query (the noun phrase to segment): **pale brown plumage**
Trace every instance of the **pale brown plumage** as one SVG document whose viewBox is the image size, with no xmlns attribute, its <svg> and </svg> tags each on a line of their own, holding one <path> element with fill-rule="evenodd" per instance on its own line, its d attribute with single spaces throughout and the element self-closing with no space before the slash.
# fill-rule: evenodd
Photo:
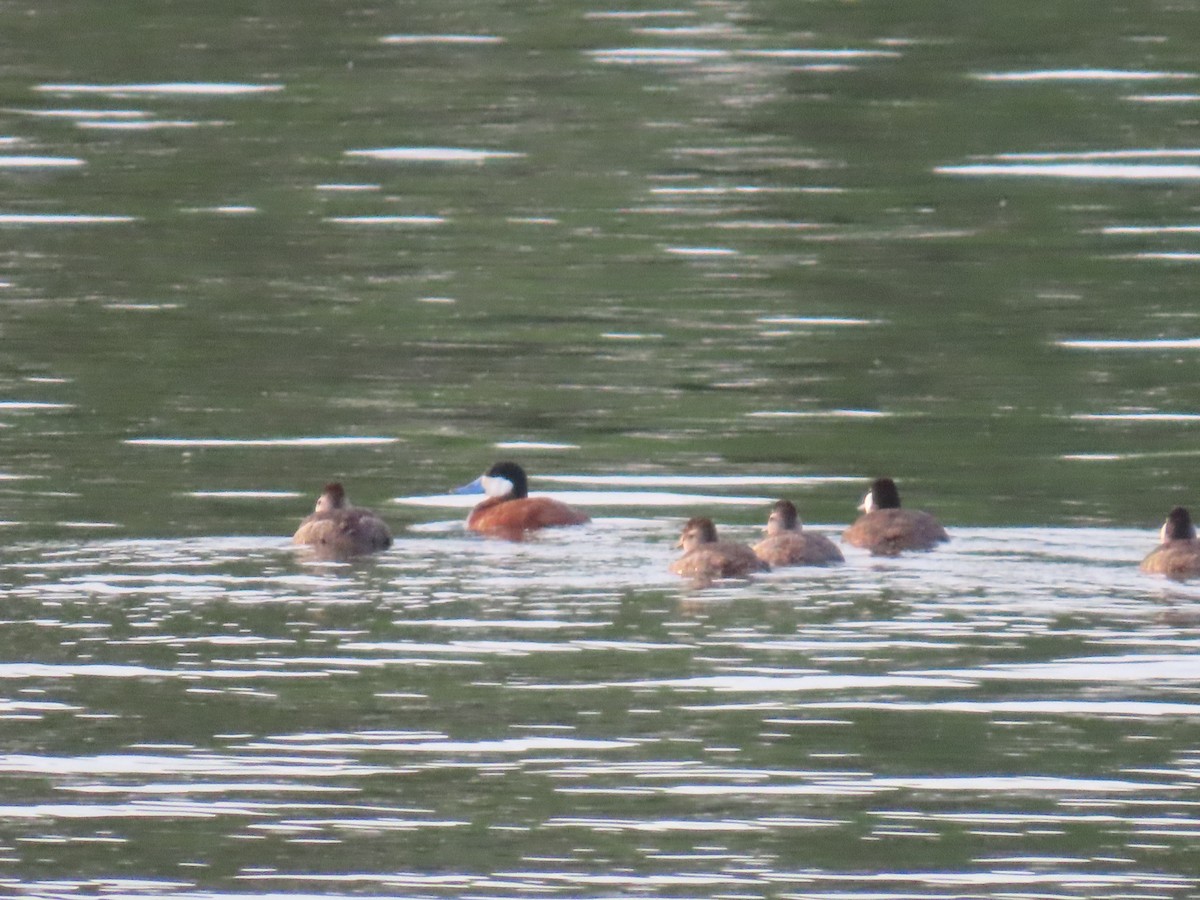
<svg viewBox="0 0 1200 900">
<path fill-rule="evenodd" d="M 757 557 L 751 548 L 743 544 L 718 540 L 714 523 L 708 518 L 696 517 L 689 520 L 685 525 L 678 544 L 686 552 L 670 564 L 670 572 L 700 581 L 708 581 L 719 578 L 745 576 L 755 572 L 768 570 L 769 566 Z"/>
<path fill-rule="evenodd" d="M 787 500 L 779 500 L 772 509 L 766 529 L 767 536 L 752 547 L 757 557 L 772 567 L 803 565 L 825 565 L 844 562 L 844 556 L 834 543 L 823 535 L 804 531 L 794 504 Z"/>
<path fill-rule="evenodd" d="M 892 556 L 908 550 L 929 550 L 950 539 L 945 530 L 933 516 L 925 512 L 900 508 L 899 494 L 893 481 L 888 478 L 874 480 L 861 508 L 865 512 L 843 533 L 843 540 L 850 545 L 869 550 L 873 555 Z"/>
<path fill-rule="evenodd" d="M 1160 532 L 1160 545 L 1143 559 L 1139 567 L 1143 572 L 1162 575 L 1180 580 L 1200 575 L 1200 545 L 1188 511 L 1182 507 L 1175 507 L 1170 513 Z"/>
<path fill-rule="evenodd" d="M 303 520 L 293 537 L 293 543 L 307 546 L 320 556 L 331 558 L 342 558 L 386 549 L 391 545 L 392 537 L 386 524 L 370 510 L 349 506 L 342 484 L 335 482 L 327 485 L 317 502 L 313 513 Z"/>
</svg>

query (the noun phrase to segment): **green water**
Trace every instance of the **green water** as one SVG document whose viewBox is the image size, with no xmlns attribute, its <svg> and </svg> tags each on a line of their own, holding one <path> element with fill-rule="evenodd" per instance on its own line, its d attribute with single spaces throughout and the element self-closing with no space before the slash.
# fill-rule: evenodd
<svg viewBox="0 0 1200 900">
<path fill-rule="evenodd" d="M 1193 502 L 1195 391 L 1200 89 L 1194 9 L 1171 3 L 722 2 L 635 6 L 414 1 L 399 3 L 7 3 L 0 12 L 0 720 L 0 885 L 20 896 L 686 896 L 1183 897 L 1195 892 L 1196 596 L 1136 573 L 1168 508 Z M 895 476 L 908 503 L 937 512 L 955 539 L 937 554 L 882 564 L 848 552 L 848 566 L 689 593 L 666 570 L 682 518 L 703 511 L 736 539 L 751 540 L 781 491 L 833 537 L 875 474 Z M 594 529 L 516 547 L 466 538 L 459 510 L 397 500 L 443 493 L 509 455 L 526 464 L 534 489 L 596 489 Z M 397 544 L 376 561 L 315 569 L 294 558 L 285 540 L 331 478 L 390 521 Z M 598 476 L 663 477 L 695 502 L 620 497 Z"/>
<path fill-rule="evenodd" d="M 372 498 L 442 489 L 485 465 L 497 440 L 577 443 L 570 455 L 526 453 L 531 470 L 888 474 L 919 483 L 922 496 L 958 523 L 1153 523 L 1188 491 L 1190 423 L 1078 423 L 1070 415 L 1132 410 L 1191 412 L 1190 350 L 1094 353 L 1055 346 L 1059 339 L 1192 337 L 1191 263 L 1127 258 L 1138 250 L 1188 250 L 1195 237 L 1102 235 L 1104 226 L 1187 224 L 1193 200 L 1188 179 L 961 178 L 934 171 L 996 154 L 1189 148 L 1194 102 L 1133 102 L 1128 95 L 1187 91 L 1188 79 L 986 82 L 972 74 L 1080 66 L 1184 74 L 1192 47 L 1179 13 L 1146 4 L 1135 22 L 1059 4 L 965 14 L 943 4 L 722 4 L 625 17 L 579 7 L 304 5 L 204 5 L 204 10 L 81 4 L 6 13 L 5 127 L 13 152 L 83 159 L 76 169 L 4 169 L 4 212 L 135 216 L 133 223 L 6 226 L 2 366 L 7 397 L 71 404 L 55 414 L 4 413 L 6 470 L 47 479 L 68 497 L 39 497 L 24 484 L 8 496 L 6 515 L 37 528 L 52 520 L 112 520 L 132 534 L 272 532 L 283 526 L 175 502 L 180 489 L 310 490 L 335 473 Z M 386 435 L 402 441 L 383 452 L 147 452 L 121 443 L 137 437 L 282 437 L 313 434 Z M 280 87 L 257 95 L 110 95 L 44 88 L 195 81 Z M 477 163 L 378 161 L 348 150 L 447 147 L 519 154 Z M 706 50 L 691 62 L 610 61 L 620 48 Z M 841 408 L 887 412 L 875 421 L 751 416 L 757 412 L 827 412 Z M 389 35 L 466 35 L 501 37 L 503 43 L 382 43 Z M 442 216 L 441 224 L 334 224 L 331 217 Z M 816 520 L 845 519 L 847 496 L 813 497 Z M 771 317 L 867 319 L 863 326 L 770 325 Z M 1135 452 L 1165 455 L 1101 462 L 1062 461 L 1061 455 Z M 121 110 L 134 119 L 38 115 L 60 110 Z M 809 49 L 857 52 L 847 58 L 755 55 Z"/>
</svg>

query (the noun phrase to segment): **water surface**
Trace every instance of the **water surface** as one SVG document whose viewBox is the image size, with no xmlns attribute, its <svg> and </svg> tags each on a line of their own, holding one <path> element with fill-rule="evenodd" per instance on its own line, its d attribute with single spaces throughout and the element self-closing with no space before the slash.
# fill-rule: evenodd
<svg viewBox="0 0 1200 900">
<path fill-rule="evenodd" d="M 131 3 L 11 4 L 0 11 L 6 66 L 0 153 L 0 546 L 1 888 L 14 896 L 831 897 L 1184 897 L 1196 895 L 1197 592 L 1137 573 L 1167 509 L 1192 502 L 1199 321 L 1194 304 L 1197 54 L 1189 9 L 1159 2 L 1126 9 L 1041 1 L 963 11 L 942 3 L 695 3 L 650 7 L 362 2 L 323 5 L 210 3 L 153 12 Z M 936 553 L 882 562 L 851 551 L 845 566 L 692 589 L 666 572 L 683 518 L 708 513 L 730 538 L 753 540 L 776 496 L 791 496 L 813 528 L 840 534 L 872 475 L 897 477 L 907 504 L 936 511 L 955 538 Z M 516 545 L 471 538 L 446 493 L 503 456 L 525 463 L 535 490 L 563 494 L 593 512 L 593 526 Z M 322 565 L 296 555 L 287 537 L 330 479 L 390 521 L 397 543 L 374 560 Z"/>
</svg>

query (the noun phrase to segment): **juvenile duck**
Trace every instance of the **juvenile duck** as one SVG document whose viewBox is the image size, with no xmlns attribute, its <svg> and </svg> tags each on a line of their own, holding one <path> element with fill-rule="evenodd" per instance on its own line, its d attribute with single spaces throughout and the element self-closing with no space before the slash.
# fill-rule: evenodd
<svg viewBox="0 0 1200 900">
<path fill-rule="evenodd" d="M 864 513 L 843 533 L 843 540 L 848 544 L 869 550 L 873 555 L 893 556 L 907 550 L 928 550 L 949 539 L 945 530 L 933 516 L 925 512 L 901 508 L 900 497 L 894 481 L 888 477 L 874 480 L 859 509 Z"/>
<path fill-rule="evenodd" d="M 1171 510 L 1160 532 L 1160 545 L 1144 558 L 1139 567 L 1144 572 L 1179 579 L 1200 575 L 1200 542 L 1189 514 L 1185 508 L 1177 506 Z"/>
<path fill-rule="evenodd" d="M 393 540 L 386 524 L 370 510 L 349 506 L 343 485 L 338 481 L 326 485 L 315 506 L 314 512 L 303 520 L 293 537 L 293 543 L 309 546 L 322 555 L 337 558 L 369 553 L 389 548 Z"/>
<path fill-rule="evenodd" d="M 678 545 L 685 553 L 670 564 L 670 571 L 682 576 L 705 581 L 721 578 L 745 576 L 755 572 L 769 570 L 769 565 L 757 557 L 751 548 L 743 544 L 719 540 L 714 523 L 709 518 L 693 517 L 685 523 Z"/>
<path fill-rule="evenodd" d="M 794 504 L 790 500 L 782 499 L 776 502 L 769 516 L 766 528 L 766 537 L 753 546 L 753 552 L 763 561 L 773 567 L 800 565 L 824 565 L 844 562 L 844 556 L 834 543 L 823 535 L 804 531 Z"/>
<path fill-rule="evenodd" d="M 572 526 L 588 523 L 591 519 L 583 512 L 552 498 L 528 496 L 527 476 L 521 466 L 513 462 L 506 461 L 496 463 L 475 481 L 456 489 L 455 493 L 484 493 L 488 497 L 475 506 L 469 516 L 466 525 L 469 530 L 487 535 L 520 541 L 528 532 L 548 527 Z"/>
</svg>

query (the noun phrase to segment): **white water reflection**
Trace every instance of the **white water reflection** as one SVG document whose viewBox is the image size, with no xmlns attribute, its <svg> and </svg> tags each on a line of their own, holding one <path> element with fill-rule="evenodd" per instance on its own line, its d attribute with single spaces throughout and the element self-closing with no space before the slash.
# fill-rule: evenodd
<svg viewBox="0 0 1200 900">
<path fill-rule="evenodd" d="M 1200 261 L 1200 253 L 1190 252 L 1140 252 L 1136 253 L 1118 255 L 1118 258 L 1141 260 L 1149 260 L 1175 262 L 1195 262 Z"/>
<path fill-rule="evenodd" d="M 244 438 L 138 438 L 126 439 L 123 443 L 134 446 L 163 447 L 173 448 L 192 447 L 216 448 L 223 447 L 325 447 L 348 446 L 371 446 L 392 444 L 398 442 L 399 438 L 389 437 L 351 436 L 312 436 L 314 437 Z"/>
<path fill-rule="evenodd" d="M 146 118 L 150 113 L 140 110 L 118 109 L 96 109 L 66 108 L 64 109 L 12 109 L 7 111 L 31 117 L 46 118 L 61 118 L 79 120 L 101 119 L 114 120 L 132 120 Z"/>
<path fill-rule="evenodd" d="M 761 505 L 773 502 L 775 498 L 764 496 L 734 496 L 658 491 L 539 491 L 535 489 L 532 493 L 553 498 L 570 505 L 582 507 L 633 507 L 637 508 L 676 507 L 696 507 L 706 505 Z M 457 509 L 469 509 L 479 502 L 479 497 L 447 494 L 436 494 L 392 498 L 393 503 L 410 506 Z"/>
<path fill-rule="evenodd" d="M 1200 422 L 1200 413 L 1131 412 L 1130 412 L 1128 413 L 1096 413 L 1074 414 L 1069 417 L 1073 420 L 1082 421 L 1091 421 L 1148 422 L 1179 422 L 1183 423 Z"/>
<path fill-rule="evenodd" d="M 790 62 L 837 62 L 878 59 L 895 59 L 901 57 L 902 53 L 892 50 L 841 48 L 791 48 L 734 50 L 718 47 L 622 47 L 585 51 L 594 62 L 605 64 L 641 65 L 693 65 L 701 62 L 740 59 L 755 59 Z M 659 36 L 712 36 L 696 34 L 695 30 L 641 28 L 634 31 L 641 33 L 655 33 Z M 733 37 L 734 35 L 723 32 L 723 36 Z"/>
<path fill-rule="evenodd" d="M 345 156 L 366 158 L 384 161 L 409 162 L 479 163 L 499 159 L 521 158 L 525 154 L 517 152 L 449 147 L 393 147 L 389 148 L 350 150 L 345 152 Z"/>
<path fill-rule="evenodd" d="M 0 155 L 0 168 L 75 168 L 85 165 L 85 160 L 72 157 L 38 156 L 28 155 Z"/>
<path fill-rule="evenodd" d="M 1103 350 L 1165 350 L 1200 349 L 1200 338 L 1123 339 L 1065 339 L 1056 341 L 1055 344 L 1062 347 L 1074 349 Z"/>
<path fill-rule="evenodd" d="M 157 83 L 101 84 L 42 84 L 35 87 L 35 91 L 64 95 L 77 95 L 98 94 L 112 96 L 160 95 L 165 96 L 238 96 L 278 92 L 284 89 L 283 84 L 256 84 L 228 82 L 164 82 Z"/>
<path fill-rule="evenodd" d="M 503 44 L 506 40 L 501 36 L 481 34 L 395 34 L 380 38 L 380 42 L 387 44 L 400 45 L 408 45 L 439 44 L 455 46 L 485 46 Z"/>
<path fill-rule="evenodd" d="M 360 216 L 350 216 L 328 217 L 323 221 L 338 224 L 376 226 L 388 226 L 392 225 L 409 226 L 430 226 L 444 224 L 446 221 L 445 217 L 434 215 L 364 215 Z"/>
<path fill-rule="evenodd" d="M 1130 102 L 1146 103 L 1181 104 L 1200 102 L 1200 94 L 1190 93 L 1172 93 L 1168 94 L 1141 94 L 1127 95 L 1123 99 Z"/>
<path fill-rule="evenodd" d="M 771 316 L 767 317 L 761 317 L 757 320 L 764 324 L 812 326 L 828 326 L 832 327 L 845 326 L 862 326 L 883 324 L 883 320 L 840 317 Z"/>
<path fill-rule="evenodd" d="M 0 225 L 83 225 L 94 224 L 127 223 L 137 221 L 137 217 L 124 215 L 80 214 L 48 213 L 0 213 Z"/>
<path fill-rule="evenodd" d="M 535 480 L 563 483 L 621 486 L 664 487 L 699 486 L 718 487 L 765 486 L 795 486 L 862 481 L 854 476 L 826 475 L 694 475 L 662 474 L 658 475 L 538 475 Z"/>
<path fill-rule="evenodd" d="M 1124 81 L 1179 80 L 1195 79 L 1198 75 L 1189 72 L 1090 68 L 1065 68 L 998 72 L 973 73 L 971 77 L 982 81 L 1023 83 L 1028 82 L 1101 82 Z"/>
<path fill-rule="evenodd" d="M 1190 225 L 1122 226 L 1107 226 L 1101 229 L 1101 234 L 1112 235 L 1149 235 L 1172 234 L 1200 234 L 1200 225 Z"/>
<path fill-rule="evenodd" d="M 933 170 L 939 174 L 972 177 L 1021 177 L 1129 181 L 1191 181 L 1200 179 L 1200 165 L 1159 164 L 1075 163 L 1062 162 L 1058 163 L 984 163 L 944 166 L 938 166 Z"/>
<path fill-rule="evenodd" d="M 34 411 L 72 409 L 72 404 L 43 401 L 34 401 L 0 400 L 0 411 Z"/>
<path fill-rule="evenodd" d="M 100 119 L 88 119 L 77 122 L 77 126 L 84 129 L 137 132 L 143 132 L 163 130 L 189 129 L 210 126 L 221 126 L 229 123 L 218 121 L 172 120 L 118 120 L 108 121 Z"/>
<path fill-rule="evenodd" d="M 833 409 L 829 410 L 777 410 L 753 411 L 746 414 L 750 418 L 809 419 L 829 419 L 870 420 L 890 418 L 897 414 L 888 411 L 865 409 Z"/>
</svg>

